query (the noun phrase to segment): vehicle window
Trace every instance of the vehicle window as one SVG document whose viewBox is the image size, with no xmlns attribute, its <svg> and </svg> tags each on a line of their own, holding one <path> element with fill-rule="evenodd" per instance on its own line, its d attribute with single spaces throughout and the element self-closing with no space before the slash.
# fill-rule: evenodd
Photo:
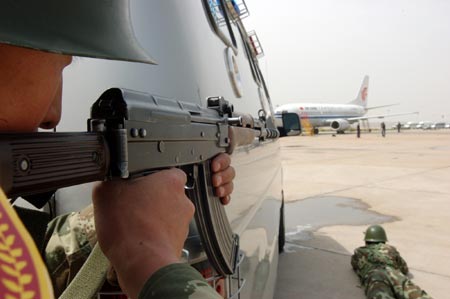
<svg viewBox="0 0 450 299">
<path fill-rule="evenodd" d="M 264 52 L 258 37 L 255 31 L 252 31 L 248 33 L 248 40 L 251 51 L 255 58 L 260 58 L 264 56 Z"/>
<path fill-rule="evenodd" d="M 224 4 L 230 0 L 203 0 L 204 5 L 212 28 L 221 40 L 228 46 L 232 47 L 235 52 L 237 51 L 237 45 L 235 37 L 233 31 L 230 19 L 232 16 L 230 12 L 230 7 L 235 14 L 235 9 L 239 9 L 239 7 L 232 4 L 236 1 L 232 1 L 230 6 Z"/>
<path fill-rule="evenodd" d="M 252 56 L 252 52 L 250 48 L 249 39 L 249 38 L 246 31 L 242 24 L 238 24 L 238 27 L 239 31 L 243 44 L 247 59 L 249 62 L 250 68 L 255 82 L 260 86 L 261 82 L 258 71 L 254 62 L 254 57 Z"/>
<path fill-rule="evenodd" d="M 228 6 L 231 18 L 234 21 L 239 20 L 237 19 L 241 20 L 249 16 L 249 12 L 248 11 L 247 6 L 244 0 L 225 0 L 225 2 Z"/>
</svg>

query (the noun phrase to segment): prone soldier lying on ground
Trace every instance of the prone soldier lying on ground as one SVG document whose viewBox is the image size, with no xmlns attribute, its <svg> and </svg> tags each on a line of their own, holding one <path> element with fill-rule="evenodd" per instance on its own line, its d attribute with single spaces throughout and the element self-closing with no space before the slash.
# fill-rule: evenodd
<svg viewBox="0 0 450 299">
<path fill-rule="evenodd" d="M 432 299 L 429 295 L 419 287 L 412 282 L 407 276 L 408 272 L 408 266 L 395 247 L 386 244 L 387 240 L 386 234 L 383 228 L 378 225 L 372 225 L 366 231 L 364 240 L 366 245 L 355 249 L 351 259 L 351 264 L 365 289 L 365 293 L 368 299 Z"/>
<path fill-rule="evenodd" d="M 57 1 L 36 2 L 18 0 L 0 2 L 0 132 L 35 132 L 38 128 L 51 129 L 59 122 L 61 114 L 62 70 L 72 62 L 72 55 L 149 63 L 154 63 L 151 57 L 140 47 L 133 34 L 129 18 L 128 1 L 119 1 L 111 3 L 82 0 L 72 3 L 69 13 L 65 2 Z M 186 174 L 178 169 L 170 169 L 133 180 L 100 183 L 94 190 L 93 201 L 97 237 L 101 248 L 116 271 L 120 285 L 130 298 L 186 298 L 195 293 L 198 298 L 221 298 L 204 280 L 200 274 L 188 265 L 179 264 L 179 260 L 190 222 L 194 213 L 194 206 L 185 194 Z M 23 279 L 17 282 L 9 280 L 13 272 L 0 271 L 0 295 L 11 298 L 53 298 L 48 276 L 35 245 L 0 188 L 0 235 L 2 248 L 12 255 L 0 260 L 1 269 L 11 269 L 12 264 L 15 268 L 15 274 L 25 271 Z M 235 174 L 227 155 L 222 154 L 212 161 L 213 180 L 217 195 L 226 203 L 233 188 L 231 182 Z M 194 288 L 187 288 L 190 281 L 199 281 Z M 17 263 L 19 256 L 24 260 Z"/>
</svg>

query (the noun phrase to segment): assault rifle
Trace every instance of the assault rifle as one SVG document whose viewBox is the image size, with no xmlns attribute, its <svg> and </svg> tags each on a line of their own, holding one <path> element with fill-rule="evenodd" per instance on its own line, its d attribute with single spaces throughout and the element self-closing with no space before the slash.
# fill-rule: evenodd
<svg viewBox="0 0 450 299">
<path fill-rule="evenodd" d="M 208 108 L 203 108 L 197 105 L 124 89 L 113 88 L 104 92 L 91 108 L 91 116 L 88 122 L 88 132 L 62 133 L 42 133 L 0 134 L 0 185 L 9 198 L 22 197 L 53 191 L 60 188 L 95 181 L 126 179 L 146 175 L 159 170 L 172 167 L 181 167 L 188 175 L 188 182 L 185 189 L 188 196 L 193 202 L 196 209 L 195 218 L 198 230 L 207 255 L 213 267 L 220 275 L 229 275 L 234 272 L 238 256 L 239 241 L 238 236 L 233 233 L 223 207 L 213 191 L 210 170 L 210 160 L 219 153 L 226 152 L 231 153 L 236 146 L 254 143 L 256 139 L 278 138 L 278 130 L 265 128 L 263 122 L 244 115 L 236 116 L 231 105 L 221 97 L 208 98 Z"/>
</svg>

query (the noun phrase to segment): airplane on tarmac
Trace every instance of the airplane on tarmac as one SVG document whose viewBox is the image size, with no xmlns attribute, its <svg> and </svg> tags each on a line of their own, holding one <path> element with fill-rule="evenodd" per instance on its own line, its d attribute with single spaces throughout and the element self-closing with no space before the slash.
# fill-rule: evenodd
<svg viewBox="0 0 450 299">
<path fill-rule="evenodd" d="M 275 116 L 280 118 L 282 113 L 291 112 L 298 114 L 303 128 L 306 125 L 314 129 L 314 133 L 317 134 L 319 127 L 329 127 L 339 133 L 342 133 L 352 125 L 350 124 L 360 121 L 366 121 L 370 119 L 389 117 L 403 115 L 418 113 L 416 112 L 398 113 L 394 114 L 382 115 L 364 116 L 369 110 L 396 105 L 398 104 L 393 104 L 371 107 L 367 107 L 368 95 L 369 78 L 366 74 L 364 78 L 356 99 L 346 104 L 314 103 L 296 103 L 281 105 L 275 109 Z"/>
</svg>

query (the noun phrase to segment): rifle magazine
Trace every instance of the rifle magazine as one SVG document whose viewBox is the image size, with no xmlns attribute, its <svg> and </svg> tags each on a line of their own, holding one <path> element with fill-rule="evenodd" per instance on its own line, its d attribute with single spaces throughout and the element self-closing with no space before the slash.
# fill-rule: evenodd
<svg viewBox="0 0 450 299">
<path fill-rule="evenodd" d="M 197 172 L 196 178 L 195 188 L 186 191 L 194 204 L 196 209 L 195 218 L 198 230 L 206 253 L 211 264 L 218 274 L 224 276 L 231 275 L 235 272 L 238 259 L 239 249 L 239 236 L 233 233 L 224 208 L 219 199 L 214 194 L 211 180 L 210 167 L 209 161 L 208 161 L 195 166 L 194 172 Z"/>
</svg>

